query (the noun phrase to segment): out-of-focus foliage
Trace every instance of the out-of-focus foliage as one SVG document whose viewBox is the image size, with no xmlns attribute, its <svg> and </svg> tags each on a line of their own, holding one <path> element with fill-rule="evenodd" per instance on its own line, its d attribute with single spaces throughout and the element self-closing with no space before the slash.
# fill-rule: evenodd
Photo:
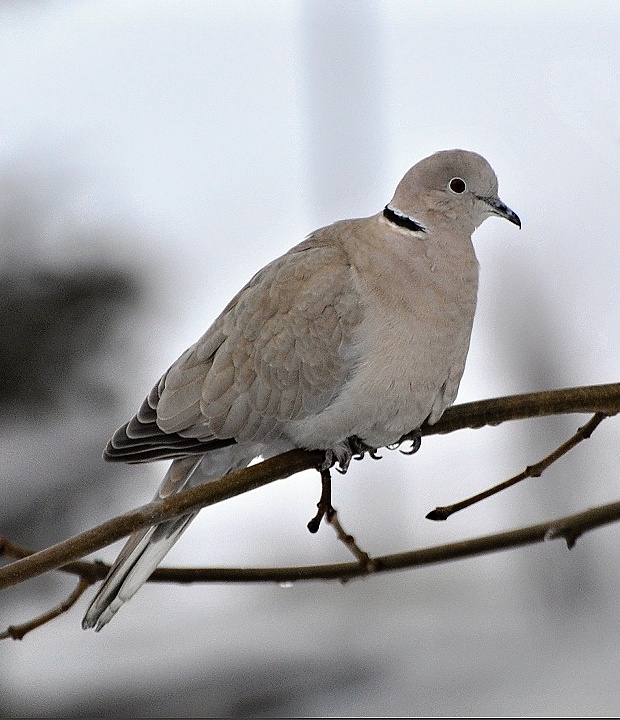
<svg viewBox="0 0 620 720">
<path fill-rule="evenodd" d="M 138 287 L 127 271 L 113 268 L 97 267 L 58 268 L 20 264 L 0 270 L 0 316 L 3 322 L 0 337 L 0 404 L 8 406 L 14 414 L 33 411 L 38 414 L 55 409 L 65 389 L 78 381 L 83 397 L 93 402 L 106 401 L 109 389 L 91 383 L 85 387 L 79 380 L 82 366 L 97 354 L 110 338 L 110 333 L 117 321 L 138 297 Z"/>
</svg>

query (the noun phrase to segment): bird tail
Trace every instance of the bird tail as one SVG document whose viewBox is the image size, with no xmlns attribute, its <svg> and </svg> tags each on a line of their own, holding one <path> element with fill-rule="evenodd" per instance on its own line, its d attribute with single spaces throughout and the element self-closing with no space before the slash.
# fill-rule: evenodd
<svg viewBox="0 0 620 720">
<path fill-rule="evenodd" d="M 120 607 L 132 597 L 146 581 L 197 514 L 194 513 L 166 521 L 152 527 L 142 529 L 132 534 L 123 548 L 89 607 L 82 622 L 82 627 L 86 629 L 94 627 L 98 631 L 111 620 Z M 202 459 L 196 456 L 179 459 L 173 461 L 154 499 L 162 499 L 179 492 L 186 487 Z"/>
</svg>

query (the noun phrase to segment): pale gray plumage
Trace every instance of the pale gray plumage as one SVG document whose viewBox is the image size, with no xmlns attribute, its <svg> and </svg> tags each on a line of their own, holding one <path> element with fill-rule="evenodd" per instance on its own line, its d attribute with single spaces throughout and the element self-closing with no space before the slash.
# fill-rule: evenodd
<svg viewBox="0 0 620 720">
<path fill-rule="evenodd" d="M 189 484 L 209 481 L 249 464 L 257 456 L 269 457 L 294 447 L 324 450 L 346 470 L 351 454 L 350 438 L 356 438 L 372 449 L 389 445 L 427 421 L 434 424 L 455 400 L 468 350 L 478 288 L 478 264 L 471 240 L 472 233 L 488 216 L 499 215 L 520 226 L 519 217 L 499 200 L 496 175 L 483 156 L 462 150 L 442 151 L 419 162 L 406 173 L 385 210 L 367 218 L 341 221 L 319 230 L 257 273 L 228 305 L 205 334 L 172 365 L 152 391 L 135 417 L 115 434 L 105 450 L 105 459 L 132 462 L 174 459 L 155 498 L 174 494 Z M 101 628 L 142 585 L 194 516 L 187 516 L 132 535 L 85 615 L 83 626 Z"/>
</svg>

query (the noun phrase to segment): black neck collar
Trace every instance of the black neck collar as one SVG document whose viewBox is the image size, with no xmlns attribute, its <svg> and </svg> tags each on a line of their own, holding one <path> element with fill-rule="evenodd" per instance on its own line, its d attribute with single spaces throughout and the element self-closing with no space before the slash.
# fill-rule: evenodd
<svg viewBox="0 0 620 720">
<path fill-rule="evenodd" d="M 399 226 L 415 232 L 426 232 L 426 228 L 413 218 L 398 211 L 393 208 L 388 204 L 384 209 L 383 212 L 384 217 L 389 221 Z"/>
</svg>

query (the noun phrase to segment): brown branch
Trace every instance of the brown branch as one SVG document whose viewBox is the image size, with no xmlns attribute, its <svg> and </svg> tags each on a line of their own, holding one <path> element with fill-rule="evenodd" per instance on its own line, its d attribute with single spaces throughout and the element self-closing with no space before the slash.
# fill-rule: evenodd
<svg viewBox="0 0 620 720">
<path fill-rule="evenodd" d="M 24 558 L 18 560 L 0 569 L 0 589 L 6 588 L 62 566 L 110 544 L 136 530 L 182 515 L 198 511 L 202 508 L 236 496 L 317 465 L 325 453 L 293 450 L 226 476 L 216 481 L 188 489 L 164 500 L 150 503 L 103 523 L 85 532 Z"/>
<path fill-rule="evenodd" d="M 409 569 L 501 551 L 561 538 L 571 547 L 580 536 L 588 532 L 620 520 L 620 500 L 556 519 L 512 530 L 411 551 L 380 556 L 371 560 L 373 573 Z M 345 580 L 366 575 L 370 571 L 364 563 L 356 562 L 270 568 L 159 568 L 149 577 L 149 582 L 189 584 L 194 583 L 262 583 L 267 582 L 280 583 L 315 580 Z M 91 566 L 92 574 L 104 577 L 109 566 L 103 563 L 84 563 Z"/>
<path fill-rule="evenodd" d="M 69 574 L 76 575 L 80 577 L 91 581 L 91 584 L 106 577 L 111 566 L 99 560 L 94 561 L 76 561 L 70 562 L 56 569 Z M 33 555 L 38 552 L 12 542 L 8 538 L 0 536 L 0 557 L 6 557 L 16 559 L 22 559 Z"/>
<path fill-rule="evenodd" d="M 361 549 L 352 535 L 346 532 L 341 524 L 336 510 L 332 507 L 330 512 L 326 515 L 329 523 L 334 529 L 338 538 L 352 553 L 357 559 L 363 569 L 367 573 L 375 572 L 376 568 L 375 562 L 368 553 Z"/>
<path fill-rule="evenodd" d="M 323 458 L 323 453 L 294 451 L 226 477 L 214 483 L 182 493 L 168 501 L 152 503 L 101 525 L 79 536 L 37 553 L 0 538 L 0 556 L 19 558 L 0 571 L 0 589 L 53 569 L 79 575 L 79 583 L 67 599 L 51 610 L 26 623 L 9 627 L 0 637 L 18 639 L 70 609 L 88 587 L 107 573 L 108 566 L 100 562 L 87 563 L 76 559 L 110 543 L 137 529 L 226 499 L 317 465 Z M 560 537 L 571 547 L 582 532 L 620 519 L 620 504 L 615 503 L 552 522 L 495 535 L 412 552 L 372 559 L 342 527 L 331 502 L 329 473 L 322 473 L 322 493 L 315 519 L 317 529 L 323 514 L 332 525 L 339 539 L 356 555 L 357 563 L 294 568 L 252 569 L 200 569 L 158 568 L 149 580 L 157 582 L 202 582 L 215 581 L 238 582 L 293 582 L 300 579 L 348 579 L 373 572 L 408 568 L 475 555 Z M 464 502 L 468 505 L 528 477 L 538 476 L 553 462 L 590 434 L 604 417 L 620 410 L 620 383 L 507 397 L 457 406 L 446 412 L 439 423 L 404 436 L 401 441 L 411 440 L 417 444 L 421 435 L 448 432 L 464 427 L 474 428 L 505 421 L 560 413 L 596 411 L 595 416 L 570 439 L 543 460 L 493 489 Z M 452 506 L 452 512 L 467 505 Z"/>
<path fill-rule="evenodd" d="M 9 626 L 6 631 L 0 633 L 0 640 L 11 638 L 15 640 L 21 640 L 29 632 L 49 622 L 69 610 L 77 601 L 81 596 L 94 582 L 81 576 L 76 587 L 66 599 L 58 605 L 47 612 L 23 624 Z"/>
<path fill-rule="evenodd" d="M 329 469 L 321 468 L 319 470 L 321 478 L 321 495 L 317 507 L 317 514 L 308 522 L 307 527 L 309 531 L 314 534 L 318 531 L 323 517 L 327 515 L 328 521 L 331 513 L 335 512 L 331 503 L 331 474 Z"/>
<path fill-rule="evenodd" d="M 197 582 L 267 582 L 290 583 L 302 580 L 330 580 L 337 579 L 344 582 L 353 578 L 375 573 L 414 568 L 447 561 L 467 558 L 560 538 L 564 539 L 569 549 L 573 547 L 578 537 L 586 532 L 620 520 L 620 501 L 558 519 L 519 529 L 419 550 L 372 558 L 358 547 L 354 539 L 343 530 L 334 511 L 330 518 L 340 539 L 344 541 L 359 560 L 354 563 L 345 563 L 282 568 L 262 568 L 234 569 L 218 568 L 206 569 L 158 568 L 149 579 L 150 582 L 174 582 L 187 584 Z M 79 573 L 78 565 L 90 566 L 86 577 L 81 577 L 76 588 L 66 600 L 50 611 L 26 623 L 10 627 L 0 635 L 0 639 L 22 639 L 25 634 L 57 617 L 71 608 L 83 593 L 93 582 L 93 577 L 106 572 L 108 567 L 101 563 L 72 563 L 72 570 L 67 565 L 62 570 Z M 29 552 L 24 548 L 6 542 L 1 545 L 8 554 L 14 548 L 19 555 Z"/>
<path fill-rule="evenodd" d="M 86 555 L 102 548 L 140 528 L 198 510 L 307 469 L 315 468 L 323 460 L 323 452 L 294 450 L 223 477 L 218 481 L 186 490 L 173 497 L 154 503 L 150 503 L 104 523 L 92 529 L 44 550 L 22 558 L 0 569 L 0 589 L 12 586 L 48 571 L 61 568 L 81 575 L 75 562 Z M 476 428 L 486 425 L 496 425 L 504 421 L 566 413 L 600 412 L 610 414 L 620 411 L 620 383 L 604 385 L 566 389 L 473 402 L 449 408 L 438 423 L 421 429 L 422 435 L 451 432 L 465 427 Z M 104 566 L 90 564 L 92 572 L 99 576 Z M 220 575 L 219 580 L 238 581 L 233 578 Z M 356 569 L 352 575 L 360 574 L 359 564 L 355 563 Z M 412 438 L 416 433 L 403 436 L 402 441 Z M 191 582 L 195 580 L 180 580 L 176 581 Z M 249 581 L 245 575 L 241 581 Z"/>
<path fill-rule="evenodd" d="M 465 428 L 475 429 L 488 425 L 495 426 L 507 421 L 541 417 L 559 414 L 603 412 L 612 415 L 620 411 L 620 383 L 562 389 L 510 396 L 461 404 L 449 408 L 435 425 L 421 427 L 422 436 L 439 433 L 446 433 Z M 408 439 L 412 434 L 407 434 L 402 440 Z"/>
<path fill-rule="evenodd" d="M 463 559 L 551 540 L 563 538 L 569 548 L 573 546 L 577 538 L 587 532 L 620 520 L 620 500 L 553 520 L 513 530 L 412 551 L 380 556 L 372 559 L 372 572 L 382 572 L 409 569 L 454 560 Z M 281 568 L 220 569 L 189 569 L 159 568 L 149 579 L 155 582 L 275 582 L 279 583 L 306 580 L 344 580 L 368 574 L 370 568 L 359 562 Z"/>
<path fill-rule="evenodd" d="M 538 462 L 527 467 L 521 472 L 511 478 L 469 498 L 448 506 L 438 506 L 426 515 L 427 519 L 439 521 L 446 520 L 449 516 L 508 488 L 527 478 L 540 477 L 547 468 L 585 439 L 588 439 L 601 422 L 611 414 L 597 412 L 586 425 L 579 428 L 574 435 L 544 458 Z"/>
</svg>

